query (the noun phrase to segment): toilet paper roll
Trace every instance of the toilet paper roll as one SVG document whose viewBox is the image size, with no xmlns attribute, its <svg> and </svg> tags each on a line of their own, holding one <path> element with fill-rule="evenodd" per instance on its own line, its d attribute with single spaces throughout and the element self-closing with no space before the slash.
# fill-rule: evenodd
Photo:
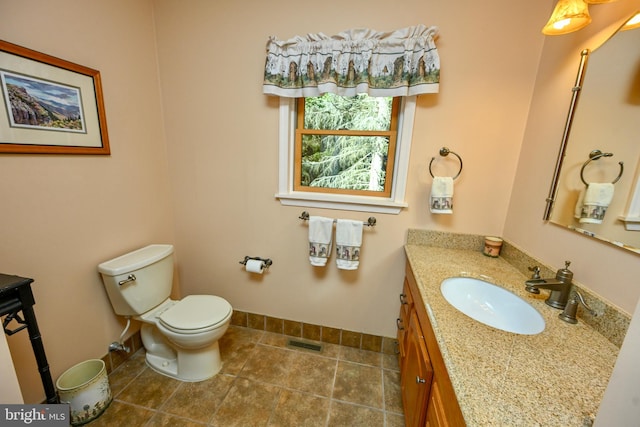
<svg viewBox="0 0 640 427">
<path fill-rule="evenodd" d="M 247 260 L 246 265 L 246 271 L 253 273 L 262 274 L 264 269 L 264 265 L 263 261 L 259 260 Z"/>
</svg>

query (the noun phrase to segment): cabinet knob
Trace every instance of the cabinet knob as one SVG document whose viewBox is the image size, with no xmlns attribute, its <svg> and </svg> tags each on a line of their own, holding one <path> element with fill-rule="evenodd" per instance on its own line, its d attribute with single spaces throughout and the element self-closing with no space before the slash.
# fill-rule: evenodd
<svg viewBox="0 0 640 427">
<path fill-rule="evenodd" d="M 426 382 L 426 380 L 422 378 L 421 378 L 418 376 L 416 376 L 416 383 L 421 384 L 427 383 Z"/>
<path fill-rule="evenodd" d="M 401 320 L 400 318 L 397 318 L 396 325 L 397 323 L 397 329 L 400 330 L 404 330 L 404 326 L 403 328 Z"/>
<path fill-rule="evenodd" d="M 406 298 L 406 294 L 402 293 L 401 293 L 399 297 L 400 297 L 400 300 L 401 304 L 405 305 L 408 303 L 403 299 Z"/>
</svg>

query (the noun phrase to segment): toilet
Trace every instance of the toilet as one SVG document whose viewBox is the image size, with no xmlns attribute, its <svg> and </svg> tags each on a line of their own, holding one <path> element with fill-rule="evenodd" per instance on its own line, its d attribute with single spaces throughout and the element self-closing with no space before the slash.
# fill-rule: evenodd
<svg viewBox="0 0 640 427">
<path fill-rule="evenodd" d="M 180 300 L 170 300 L 174 272 L 173 245 L 153 244 L 99 264 L 98 268 L 115 314 L 142 321 L 141 338 L 146 351 L 146 361 L 149 367 L 161 374 L 183 381 L 192 382 L 205 380 L 214 376 L 222 368 L 218 341 L 226 331 L 230 323 L 233 310 L 230 304 L 223 298 L 211 295 L 189 295 Z"/>
</svg>

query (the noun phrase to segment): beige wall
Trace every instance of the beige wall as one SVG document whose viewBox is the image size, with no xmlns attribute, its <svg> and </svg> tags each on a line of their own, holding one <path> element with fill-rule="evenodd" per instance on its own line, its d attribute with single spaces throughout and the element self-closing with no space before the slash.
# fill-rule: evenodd
<svg viewBox="0 0 640 427">
<path fill-rule="evenodd" d="M 0 155 L 0 272 L 34 278 L 35 309 L 54 380 L 67 368 L 88 358 L 101 357 L 106 354 L 108 345 L 119 337 L 124 323 L 114 316 L 96 269 L 97 264 L 122 252 L 152 242 L 173 242 L 173 224 L 158 84 L 156 54 L 151 3 L 144 1 L 105 1 L 47 0 L 23 2 L 0 0 L 0 39 L 100 70 L 112 152 L 111 156 L 70 156 Z M 7 338 L 13 356 L 25 401 L 31 403 L 39 402 L 44 395 L 26 331 Z"/>
<path fill-rule="evenodd" d="M 404 263 L 403 245 L 408 227 L 506 236 L 555 266 L 567 257 L 574 259 L 576 276 L 583 280 L 580 257 L 592 257 L 586 248 L 573 253 L 573 245 L 591 248 L 618 268 L 592 281 L 581 280 L 609 298 L 625 291 L 638 258 L 543 224 L 540 219 L 567 103 L 566 87 L 572 83 L 573 59 L 563 67 L 553 63 L 581 46 L 571 38 L 545 39 L 539 32 L 554 2 L 470 1 L 452 3 L 424 0 L 356 2 L 325 1 L 321 8 L 282 1 L 126 1 L 35 0 L 28 2 L 0 1 L 0 38 L 101 70 L 113 155 L 106 157 L 0 155 L 0 196 L 3 200 L 0 247 L 1 271 L 35 278 L 36 308 L 54 377 L 81 360 L 103 356 L 109 343 L 118 337 L 123 323 L 114 316 L 94 266 L 119 253 L 152 242 L 175 243 L 183 293 L 214 293 L 227 298 L 236 309 L 386 336 L 394 335 Z M 377 215 L 378 227 L 365 231 L 361 267 L 357 272 L 339 272 L 333 262 L 323 270 L 308 265 L 306 251 L 307 226 L 297 218 L 304 208 L 284 207 L 273 197 L 277 189 L 277 100 L 260 93 L 266 39 L 273 34 L 283 39 L 310 32 L 334 33 L 356 27 L 391 30 L 420 23 L 441 27 L 437 42 L 442 62 L 441 94 L 419 97 L 406 198 L 410 207 L 398 215 Z M 456 185 L 454 216 L 431 216 L 426 205 L 431 180 L 426 165 L 443 145 L 462 155 L 466 166 Z M 37 402 L 43 395 L 25 335 L 8 338 L 26 403 Z M 247 255 L 271 257 L 275 265 L 258 280 L 250 277 L 237 262 Z M 360 219 L 370 216 L 366 213 L 311 209 L 312 214 Z"/>
<path fill-rule="evenodd" d="M 190 1 L 188 7 L 171 0 L 154 0 L 168 151 L 176 214 L 176 244 L 180 259 L 181 284 L 186 293 L 212 292 L 227 298 L 236 309 L 379 335 L 394 336 L 404 264 L 403 245 L 407 228 L 415 227 L 501 235 L 543 41 L 539 30 L 550 9 L 550 4 L 504 0 L 484 2 L 465 1 L 454 6 L 441 2 L 414 0 L 391 4 L 378 0 L 363 2 L 324 1 L 320 7 L 279 0 L 266 2 Z M 360 268 L 357 272 L 339 272 L 333 259 L 326 268 L 310 267 L 307 253 L 307 225 L 297 218 L 304 208 L 284 207 L 273 197 L 277 190 L 278 99 L 263 95 L 261 86 L 267 38 L 273 34 L 282 40 L 315 31 L 331 35 L 350 28 L 365 27 L 387 31 L 420 23 L 439 26 L 441 34 L 437 42 L 442 63 L 441 94 L 419 97 L 415 123 L 407 195 L 408 209 L 397 215 L 377 214 L 378 226 L 365 232 Z M 427 165 L 443 145 L 462 155 L 465 169 L 456 183 L 454 216 L 430 216 L 427 202 L 431 181 Z M 247 255 L 273 258 L 271 270 L 258 279 L 251 278 L 237 262 Z M 312 214 L 365 220 L 370 213 L 309 209 Z M 452 162 L 452 176 L 457 170 L 457 162 Z"/>
</svg>

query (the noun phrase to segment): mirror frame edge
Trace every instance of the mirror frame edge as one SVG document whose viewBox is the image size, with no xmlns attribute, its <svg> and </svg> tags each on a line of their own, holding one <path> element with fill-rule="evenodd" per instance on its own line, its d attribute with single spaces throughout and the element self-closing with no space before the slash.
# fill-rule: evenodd
<svg viewBox="0 0 640 427">
<path fill-rule="evenodd" d="M 574 86 L 572 88 L 572 96 L 559 150 L 549 191 L 543 216 L 543 221 L 549 221 L 557 195 L 558 190 L 559 178 L 566 152 L 567 147 L 575 112 L 582 88 L 589 56 L 592 51 L 589 49 L 583 49 L 580 54 L 581 56 Z"/>
</svg>

